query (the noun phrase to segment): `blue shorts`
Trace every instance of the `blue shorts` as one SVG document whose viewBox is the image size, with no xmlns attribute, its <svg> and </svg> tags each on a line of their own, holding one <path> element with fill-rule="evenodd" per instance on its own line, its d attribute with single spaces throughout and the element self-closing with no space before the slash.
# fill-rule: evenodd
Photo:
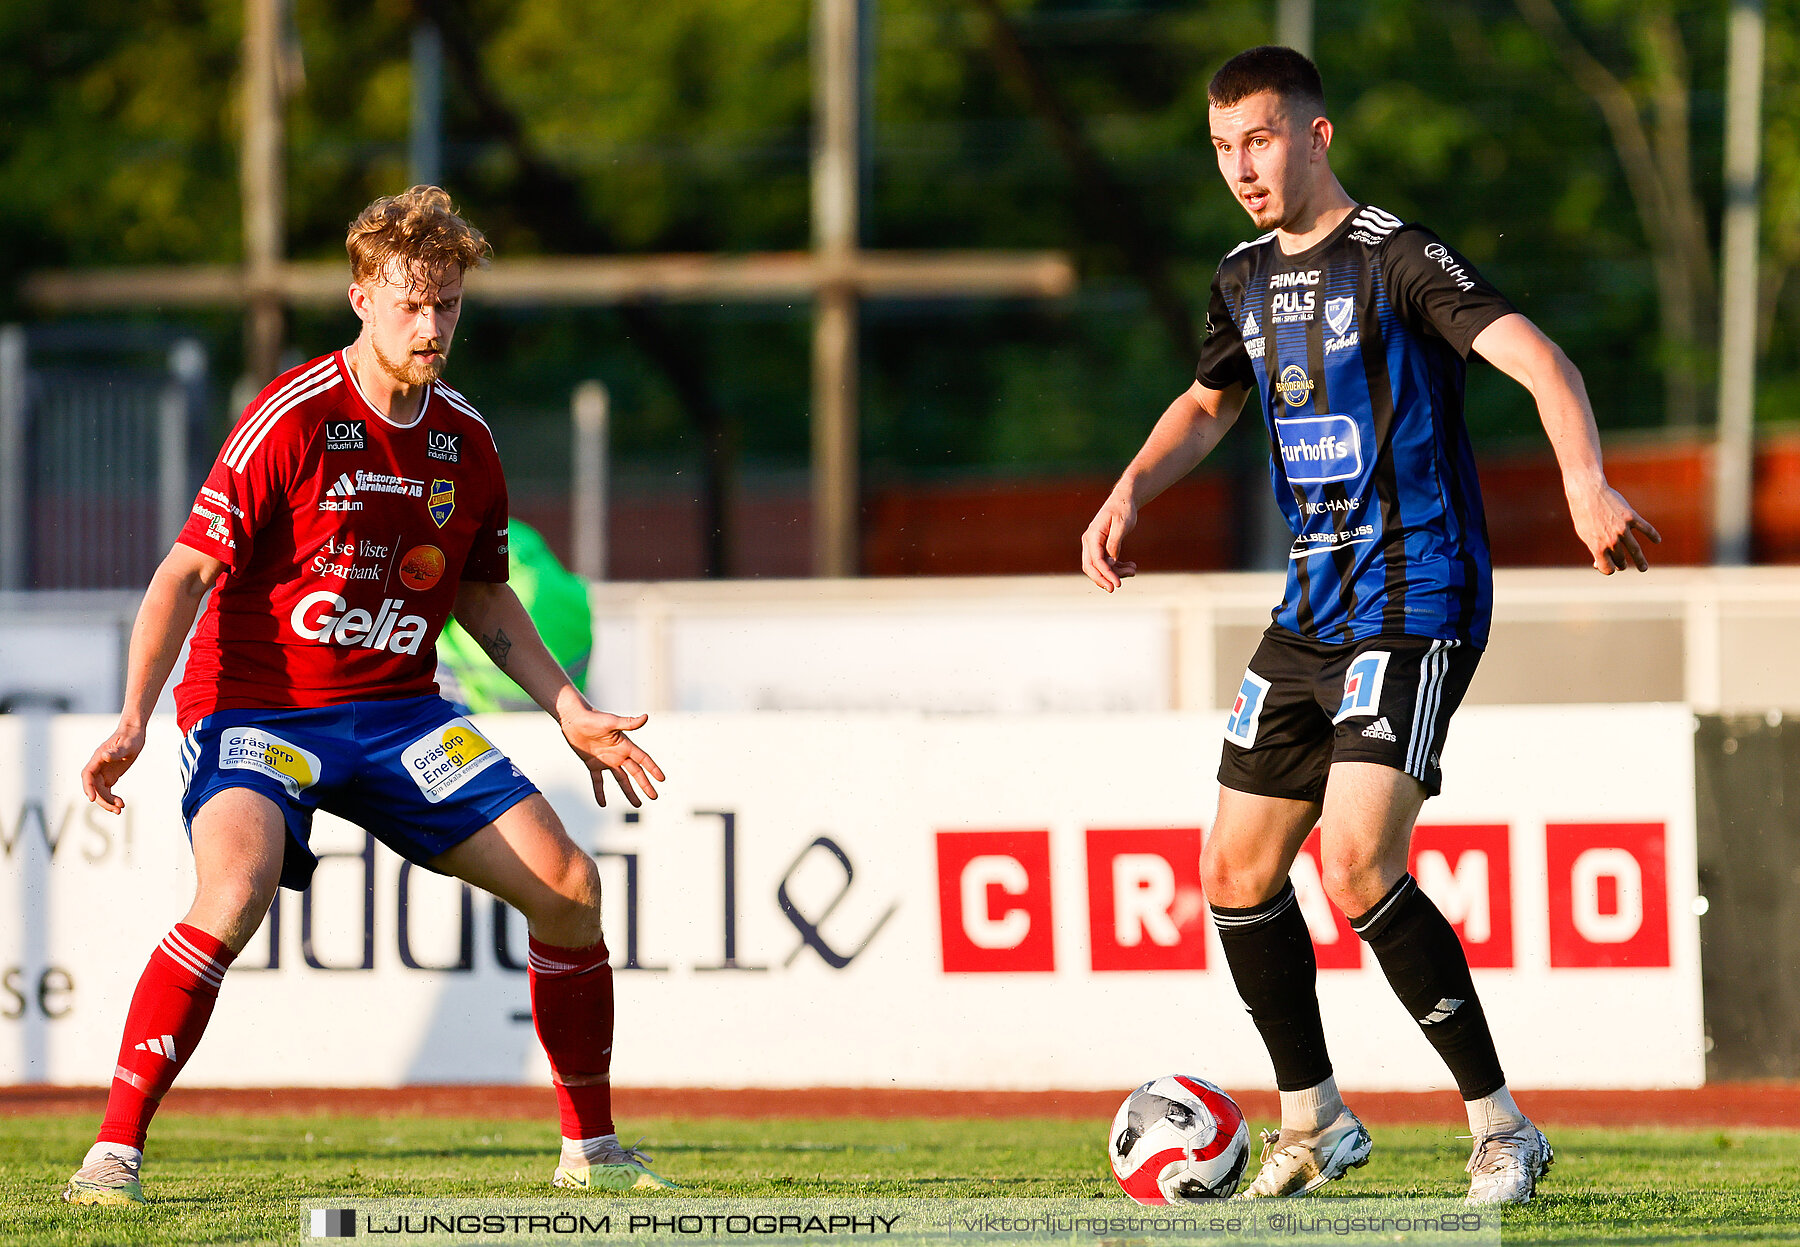
<svg viewBox="0 0 1800 1247">
<path fill-rule="evenodd" d="M 320 808 L 362 827 L 406 859 L 428 867 L 432 859 L 466 839 L 538 789 L 465 718 L 440 697 L 433 695 L 388 701 L 362 701 L 321 708 L 222 710 L 192 725 L 182 743 L 183 817 L 191 841 L 193 816 L 209 798 L 229 788 L 247 788 L 267 796 L 283 810 L 288 834 L 280 884 L 295 890 L 307 888 L 318 860 L 309 847 L 313 811 Z"/>
</svg>

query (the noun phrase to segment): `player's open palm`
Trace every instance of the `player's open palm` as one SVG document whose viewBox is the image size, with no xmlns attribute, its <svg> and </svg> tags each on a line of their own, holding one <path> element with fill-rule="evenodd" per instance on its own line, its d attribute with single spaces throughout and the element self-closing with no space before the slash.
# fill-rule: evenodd
<svg viewBox="0 0 1800 1247">
<path fill-rule="evenodd" d="M 125 802 L 113 793 L 112 787 L 138 757 L 145 742 L 144 728 L 122 725 L 96 749 L 81 773 L 84 795 L 114 814 L 122 812 Z"/>
<path fill-rule="evenodd" d="M 1609 486 L 1603 485 L 1569 496 L 1571 515 L 1578 534 L 1590 551 L 1595 569 L 1606 575 L 1633 565 L 1641 572 L 1648 570 L 1648 560 L 1638 539 L 1639 534 L 1654 544 L 1663 540 L 1652 524 L 1637 513 L 1623 496 Z"/>
<path fill-rule="evenodd" d="M 1123 538 L 1134 528 L 1137 518 L 1137 509 L 1130 499 L 1113 496 L 1104 504 L 1086 530 L 1082 539 L 1082 570 L 1097 586 L 1110 593 L 1119 588 L 1123 579 L 1136 574 L 1136 563 L 1119 559 Z"/>
<path fill-rule="evenodd" d="M 633 807 L 641 805 L 637 787 L 653 800 L 659 796 L 651 780 L 666 781 L 666 777 L 653 758 L 634 743 L 626 733 L 645 726 L 648 715 L 626 718 L 595 710 L 569 716 L 561 725 L 565 738 L 590 771 L 595 796 L 601 807 L 606 804 L 603 780 L 608 771 Z"/>
</svg>

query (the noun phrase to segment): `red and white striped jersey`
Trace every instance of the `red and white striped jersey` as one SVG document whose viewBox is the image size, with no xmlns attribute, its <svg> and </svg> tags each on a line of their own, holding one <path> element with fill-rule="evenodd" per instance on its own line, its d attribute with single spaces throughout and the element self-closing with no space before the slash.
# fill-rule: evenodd
<svg viewBox="0 0 1800 1247">
<path fill-rule="evenodd" d="M 429 384 L 418 419 L 404 427 L 391 422 L 368 403 L 340 350 L 281 375 L 251 404 L 227 438 L 178 540 L 226 563 L 191 642 L 185 674 L 175 694 L 181 730 L 216 710 L 254 707 L 297 708 L 425 695 L 435 691 L 435 644 L 463 580 L 504 582 L 508 574 L 506 486 L 490 429 L 466 398 L 442 383 Z"/>
</svg>

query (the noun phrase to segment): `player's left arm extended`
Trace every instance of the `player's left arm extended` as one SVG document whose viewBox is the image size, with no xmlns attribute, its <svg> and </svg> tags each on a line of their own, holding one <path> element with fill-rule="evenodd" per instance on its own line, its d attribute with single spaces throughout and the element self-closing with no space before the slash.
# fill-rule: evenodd
<svg viewBox="0 0 1800 1247">
<path fill-rule="evenodd" d="M 594 709 L 548 650 L 523 604 L 508 584 L 468 581 L 460 584 L 452 613 L 495 663 L 558 722 L 568 743 L 589 769 L 596 798 L 603 807 L 606 801 L 602 778 L 609 771 L 633 807 L 641 804 L 636 786 L 653 800 L 658 795 L 652 782 L 667 780 L 655 761 L 625 734 L 647 724 L 648 715 L 626 718 Z"/>
<path fill-rule="evenodd" d="M 1565 493 L 1577 534 L 1589 549 L 1595 569 L 1608 575 L 1631 564 L 1641 572 L 1649 566 L 1636 534 L 1660 544 L 1660 533 L 1605 481 L 1598 431 L 1582 375 L 1567 355 L 1525 316 L 1515 312 L 1499 317 L 1473 339 L 1472 349 L 1531 392 L 1561 470 Z"/>
</svg>

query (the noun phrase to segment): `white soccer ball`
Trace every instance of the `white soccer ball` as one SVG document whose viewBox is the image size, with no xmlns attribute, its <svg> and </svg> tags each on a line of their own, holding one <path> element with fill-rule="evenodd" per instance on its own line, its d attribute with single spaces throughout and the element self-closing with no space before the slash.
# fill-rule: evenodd
<svg viewBox="0 0 1800 1247">
<path fill-rule="evenodd" d="M 1152 1080 L 1133 1091 L 1122 1104 L 1112 1124 L 1109 1147 L 1112 1172 L 1126 1194 L 1139 1204 L 1154 1205 L 1228 1198 L 1237 1189 L 1249 1156 L 1249 1134 L 1240 1108 L 1221 1088 L 1201 1078 L 1172 1074 Z"/>
</svg>

